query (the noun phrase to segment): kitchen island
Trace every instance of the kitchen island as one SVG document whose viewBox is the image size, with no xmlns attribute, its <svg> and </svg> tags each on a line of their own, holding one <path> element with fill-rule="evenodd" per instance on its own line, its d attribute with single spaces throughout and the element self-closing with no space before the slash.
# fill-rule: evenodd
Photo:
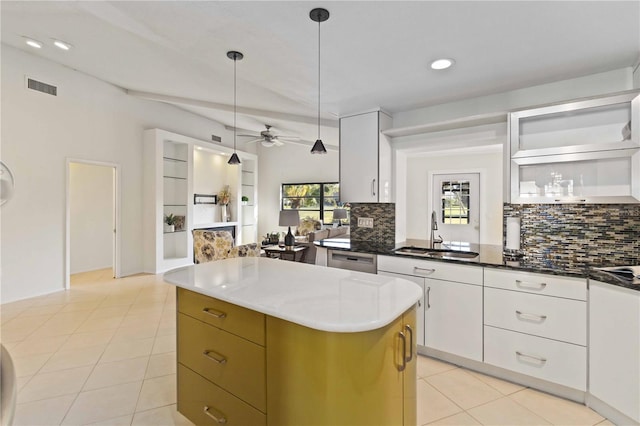
<svg viewBox="0 0 640 426">
<path fill-rule="evenodd" d="M 196 424 L 351 425 L 416 424 L 416 370 L 415 305 L 422 295 L 418 286 L 406 280 L 263 258 L 234 258 L 176 269 L 165 274 L 164 280 L 178 287 L 177 316 L 178 410 Z"/>
</svg>

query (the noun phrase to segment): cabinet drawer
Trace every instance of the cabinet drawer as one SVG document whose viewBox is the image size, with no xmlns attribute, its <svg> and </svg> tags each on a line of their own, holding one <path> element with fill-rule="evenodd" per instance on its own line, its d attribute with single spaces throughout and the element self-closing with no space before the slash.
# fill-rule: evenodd
<svg viewBox="0 0 640 426">
<path fill-rule="evenodd" d="M 460 282 L 469 284 L 482 285 L 483 281 L 482 267 L 476 266 L 461 265 L 452 263 L 393 256 L 378 256 L 378 271 L 383 271 L 442 280 Z"/>
<path fill-rule="evenodd" d="M 566 277 L 562 277 L 554 275 L 515 271 L 486 268 L 484 270 L 484 283 L 485 287 L 501 288 L 509 290 L 515 290 L 530 293 L 561 297 L 586 301 L 587 292 L 586 279 L 582 278 Z"/>
<path fill-rule="evenodd" d="M 190 291 L 178 287 L 177 307 L 178 311 L 209 324 L 213 325 L 229 332 L 245 338 L 260 345 L 264 346 L 265 342 L 265 323 L 264 314 Z"/>
<path fill-rule="evenodd" d="M 501 329 L 485 326 L 484 336 L 485 342 L 484 359 L 485 363 L 552 382 L 582 391 L 586 390 L 586 366 L 587 356 L 585 347 Z"/>
<path fill-rule="evenodd" d="M 195 424 L 200 425 L 212 425 L 225 424 L 229 426 L 266 425 L 266 415 L 234 396 L 182 365 L 178 363 L 177 372 L 178 396 L 177 407 L 180 412 Z M 204 410 L 207 406 L 209 415 Z M 216 416 L 217 420 L 210 416 Z"/>
<path fill-rule="evenodd" d="M 177 355 L 178 361 L 217 385 L 262 411 L 266 411 L 266 371 L 265 348 L 220 329 L 209 325 L 179 312 L 177 325 L 178 347 Z"/>
<path fill-rule="evenodd" d="M 485 325 L 493 326 L 586 346 L 586 327 L 587 319 L 586 302 L 514 291 L 490 288 L 485 288 L 484 299 L 484 319 Z"/>
</svg>

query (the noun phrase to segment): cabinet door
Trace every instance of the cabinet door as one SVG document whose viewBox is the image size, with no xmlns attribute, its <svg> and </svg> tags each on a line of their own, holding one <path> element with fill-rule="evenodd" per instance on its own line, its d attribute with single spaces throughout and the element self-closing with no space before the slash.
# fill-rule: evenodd
<svg viewBox="0 0 640 426">
<path fill-rule="evenodd" d="M 479 286 L 425 278 L 425 346 L 478 361 L 482 361 L 482 349 L 483 345 L 482 332 L 483 317 L 482 302 L 482 287 Z"/>
<path fill-rule="evenodd" d="M 378 171 L 379 149 L 378 143 L 379 139 L 379 112 L 372 112 L 340 119 L 340 198 L 342 202 L 379 202 L 379 180 Z"/>
<path fill-rule="evenodd" d="M 421 287 L 423 293 L 423 297 L 418 301 L 416 316 L 416 320 L 415 343 L 418 345 L 424 346 L 424 338 L 425 334 L 424 329 L 425 316 L 424 295 L 424 278 L 393 273 L 380 271 L 378 274 L 381 275 L 405 279 L 413 282 L 417 284 Z"/>
<path fill-rule="evenodd" d="M 640 292 L 597 282 L 590 281 L 589 302 L 589 390 L 592 395 L 618 410 L 635 421 L 640 423 Z"/>
</svg>

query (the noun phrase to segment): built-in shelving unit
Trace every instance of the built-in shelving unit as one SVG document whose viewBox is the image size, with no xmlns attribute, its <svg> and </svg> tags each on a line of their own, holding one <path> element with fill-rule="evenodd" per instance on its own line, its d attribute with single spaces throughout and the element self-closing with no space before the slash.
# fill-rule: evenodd
<svg viewBox="0 0 640 426">
<path fill-rule="evenodd" d="M 257 157 L 253 154 L 237 151 L 242 163 L 238 166 L 226 164 L 233 150 L 223 146 L 214 146 L 210 143 L 159 129 L 149 129 L 144 134 L 144 219 L 143 223 L 144 251 L 143 255 L 145 272 L 157 273 L 193 263 L 193 240 L 191 230 L 196 229 L 218 229 L 233 230 L 238 245 L 257 241 Z M 219 192 L 228 186 L 231 196 L 227 209 L 231 216 L 223 221 Z M 173 230 L 164 227 L 165 218 L 168 214 L 179 218 Z M 242 195 L 250 198 L 246 205 L 242 203 Z M 196 193 L 201 202 L 193 197 Z"/>
<path fill-rule="evenodd" d="M 257 242 L 257 184 L 256 180 L 257 172 L 257 161 L 247 159 L 242 163 L 241 180 L 241 206 L 240 206 L 242 218 L 241 243 L 244 244 Z M 249 198 L 246 202 L 242 201 L 242 197 Z"/>
</svg>

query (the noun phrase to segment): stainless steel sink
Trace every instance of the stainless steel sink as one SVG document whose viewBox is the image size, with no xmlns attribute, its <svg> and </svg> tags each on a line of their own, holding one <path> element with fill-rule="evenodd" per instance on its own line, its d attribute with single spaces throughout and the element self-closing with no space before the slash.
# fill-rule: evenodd
<svg viewBox="0 0 640 426">
<path fill-rule="evenodd" d="M 394 251 L 396 254 L 405 255 L 426 257 L 439 258 L 452 258 L 471 259 L 477 257 L 479 253 L 471 251 L 467 251 L 448 249 L 437 249 L 409 246 L 395 249 Z"/>
</svg>

